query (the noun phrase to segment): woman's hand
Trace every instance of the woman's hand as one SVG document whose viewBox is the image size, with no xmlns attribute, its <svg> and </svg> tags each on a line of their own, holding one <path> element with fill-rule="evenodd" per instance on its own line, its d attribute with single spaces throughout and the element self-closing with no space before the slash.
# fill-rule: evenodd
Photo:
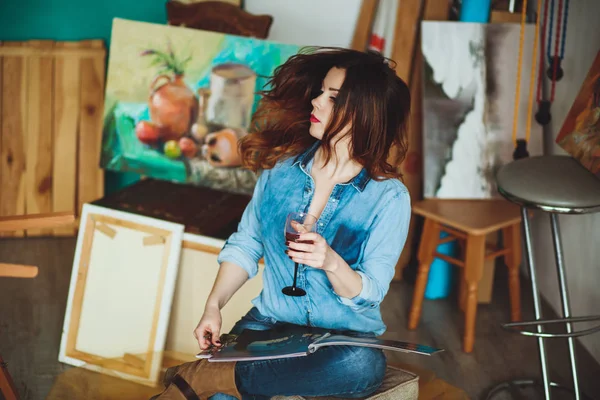
<svg viewBox="0 0 600 400">
<path fill-rule="evenodd" d="M 212 345 L 217 346 L 221 346 L 220 337 L 220 331 L 222 324 L 222 318 L 220 310 L 216 307 L 207 307 L 199 323 L 194 331 L 194 335 L 197 340 L 201 350 L 205 350 Z"/>
<path fill-rule="evenodd" d="M 288 249 L 286 252 L 291 259 L 295 262 L 331 272 L 333 272 L 338 268 L 340 256 L 332 249 L 321 235 L 312 232 L 301 233 L 299 239 L 295 242 L 286 242 Z"/>
</svg>

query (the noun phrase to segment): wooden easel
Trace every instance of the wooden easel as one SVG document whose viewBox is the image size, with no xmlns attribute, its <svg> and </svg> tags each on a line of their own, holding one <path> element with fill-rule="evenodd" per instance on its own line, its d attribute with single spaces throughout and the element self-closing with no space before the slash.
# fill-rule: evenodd
<svg viewBox="0 0 600 400">
<path fill-rule="evenodd" d="M 0 232 L 7 232 L 20 231 L 28 229 L 36 229 L 51 228 L 63 225 L 73 224 L 75 218 L 72 212 L 63 212 L 61 213 L 37 214 L 18 216 L 0 217 Z M 33 278 L 37 276 L 39 267 L 35 266 L 16 264 L 0 263 L 0 277 L 19 278 Z M 0 355 L 0 394 L 7 400 L 17 400 L 19 397 L 14 383 L 7 369 L 7 365 Z"/>
<path fill-rule="evenodd" d="M 422 86 L 422 65 L 423 59 L 420 49 L 420 25 L 422 20 L 448 20 L 451 3 L 447 0 L 401 0 L 398 6 L 394 34 L 394 40 L 392 54 L 390 58 L 396 62 L 396 72 L 410 87 L 412 101 L 408 137 L 409 146 L 406 159 L 402 162 L 395 151 L 391 152 L 389 162 L 398 166 L 404 177 L 404 182 L 411 194 L 412 201 L 416 202 L 422 199 L 422 112 L 421 108 Z M 358 50 L 365 50 L 376 13 L 378 0 L 363 0 L 357 25 L 351 47 Z M 415 223 L 413 219 L 410 227 L 406 245 L 397 264 L 394 280 L 398 281 L 402 279 L 402 270 L 410 262 L 414 240 Z"/>
</svg>

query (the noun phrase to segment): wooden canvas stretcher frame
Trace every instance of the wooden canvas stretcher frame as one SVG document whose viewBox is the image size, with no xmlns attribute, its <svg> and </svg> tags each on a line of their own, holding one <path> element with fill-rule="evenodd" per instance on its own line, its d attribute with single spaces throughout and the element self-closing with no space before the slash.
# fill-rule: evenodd
<svg viewBox="0 0 600 400">
<path fill-rule="evenodd" d="M 217 258 L 226 241 L 196 234 L 184 233 L 176 287 L 171 312 L 171 316 L 165 349 L 164 368 L 184 362 L 194 360 L 194 355 L 200 350 L 192 334 L 202 315 L 206 303 L 219 269 Z M 227 333 L 241 317 L 245 315 L 253 305 L 251 301 L 260 294 L 263 285 L 262 276 L 264 265 L 262 259 L 259 263 L 259 270 L 257 275 L 245 283 L 232 297 L 221 311 L 222 319 L 221 333 Z"/>
<path fill-rule="evenodd" d="M 82 209 L 80 232 L 76 249 L 59 355 L 59 361 L 110 375 L 116 376 L 150 386 L 156 386 L 162 365 L 163 351 L 167 333 L 171 306 L 177 274 L 184 225 L 172 223 L 87 204 Z M 105 235 L 114 240 L 125 228 L 145 235 L 142 246 L 164 246 L 154 304 L 149 298 L 147 303 L 152 307 L 152 320 L 146 354 L 133 354 L 125 352 L 121 357 L 108 358 L 78 350 L 76 342 L 82 338 L 79 337 L 86 290 L 90 283 L 87 278 L 91 268 L 103 268 L 92 264 L 92 246 L 95 235 Z M 105 320 L 110 318 L 108 309 L 102 309 Z M 121 330 L 127 334 L 124 326 L 112 327 Z M 106 294 L 112 291 L 115 287 L 106 287 Z M 98 314 L 93 318 L 101 318 Z"/>
</svg>

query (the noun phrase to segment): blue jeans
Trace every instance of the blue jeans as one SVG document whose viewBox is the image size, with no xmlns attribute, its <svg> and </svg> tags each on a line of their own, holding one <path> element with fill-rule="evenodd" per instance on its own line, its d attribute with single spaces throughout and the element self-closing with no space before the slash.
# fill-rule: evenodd
<svg viewBox="0 0 600 400">
<path fill-rule="evenodd" d="M 237 387 L 244 400 L 267 400 L 274 395 L 331 396 L 349 398 L 357 398 L 369 396 L 381 385 L 386 369 L 386 359 L 384 353 L 378 349 L 350 346 L 333 346 L 320 349 L 314 353 L 304 357 L 238 362 L 235 369 Z M 264 330 L 283 325 L 261 314 L 253 307 L 233 328 L 231 332 L 235 334 L 245 329 Z M 231 395 L 217 394 L 209 399 L 214 400 L 236 400 Z M 336 333 L 358 336 L 374 336 L 345 331 Z"/>
</svg>

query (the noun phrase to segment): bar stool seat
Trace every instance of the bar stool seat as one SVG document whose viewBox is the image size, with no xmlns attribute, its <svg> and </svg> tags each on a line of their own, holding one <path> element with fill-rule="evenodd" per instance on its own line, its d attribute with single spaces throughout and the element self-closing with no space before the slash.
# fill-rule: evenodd
<svg viewBox="0 0 600 400">
<path fill-rule="evenodd" d="M 489 391 L 487 399 L 491 399 L 497 394 L 516 386 L 542 386 L 545 400 L 550 400 L 550 388 L 562 389 L 575 393 L 575 399 L 587 398 L 579 389 L 575 348 L 575 337 L 591 334 L 600 331 L 600 325 L 575 332 L 572 323 L 600 320 L 600 316 L 573 317 L 571 313 L 568 289 L 564 264 L 558 217 L 559 214 L 582 214 L 600 211 L 600 179 L 585 168 L 575 159 L 569 156 L 553 155 L 526 158 L 511 162 L 500 169 L 496 177 L 498 190 L 504 197 L 520 206 L 525 243 L 524 250 L 531 280 L 535 317 L 534 321 L 507 323 L 501 326 L 523 335 L 537 337 L 542 377 L 541 383 L 538 379 L 517 379 L 499 384 Z M 541 304 L 536 271 L 532 251 L 532 242 L 527 208 L 539 209 L 549 213 L 554 247 L 563 318 L 551 320 L 544 320 L 541 313 Z M 566 338 L 568 342 L 573 383 L 573 388 L 567 387 L 551 381 L 546 360 L 546 338 Z M 547 324 L 564 324 L 567 333 L 548 333 L 543 330 Z M 531 331 L 526 328 L 536 328 Z"/>
<path fill-rule="evenodd" d="M 505 197 L 518 204 L 551 212 L 564 213 L 586 213 L 600 211 L 600 180 L 590 172 L 581 166 L 574 158 L 567 156 L 540 156 L 517 160 L 508 164 L 498 172 L 497 177 L 498 190 Z"/>
</svg>

